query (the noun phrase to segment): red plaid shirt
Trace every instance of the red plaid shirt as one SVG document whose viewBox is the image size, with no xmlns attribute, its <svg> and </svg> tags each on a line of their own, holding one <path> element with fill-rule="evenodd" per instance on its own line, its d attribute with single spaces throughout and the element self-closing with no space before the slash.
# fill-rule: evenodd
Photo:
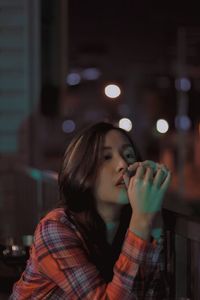
<svg viewBox="0 0 200 300">
<path fill-rule="evenodd" d="M 14 285 L 13 292 L 9 298 L 18 300 L 25 299 L 46 299 L 95 300 L 113 299 L 117 300 L 134 299 L 165 299 L 162 295 L 163 291 L 162 270 L 162 264 L 160 260 L 162 245 L 156 245 L 156 243 L 149 243 L 139 238 L 129 230 L 127 231 L 120 255 L 114 266 L 114 274 L 111 282 L 106 283 L 103 279 L 95 265 L 91 263 L 88 254 L 87 247 L 81 234 L 62 208 L 58 208 L 49 213 L 41 220 L 36 229 L 33 244 L 30 253 L 30 259 L 28 260 L 26 268 L 18 282 Z"/>
</svg>

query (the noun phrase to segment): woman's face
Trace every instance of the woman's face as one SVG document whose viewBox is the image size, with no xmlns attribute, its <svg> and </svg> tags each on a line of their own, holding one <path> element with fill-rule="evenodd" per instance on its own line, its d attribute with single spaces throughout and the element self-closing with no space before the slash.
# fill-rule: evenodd
<svg viewBox="0 0 200 300">
<path fill-rule="evenodd" d="M 116 204 L 128 204 L 129 202 L 125 184 L 123 178 L 123 174 L 129 165 L 136 162 L 136 155 L 132 146 L 126 136 L 122 133 L 117 130 L 111 130 L 106 134 L 103 147 L 102 154 L 102 161 L 99 168 L 94 191 L 97 202 L 100 202 Z"/>
</svg>

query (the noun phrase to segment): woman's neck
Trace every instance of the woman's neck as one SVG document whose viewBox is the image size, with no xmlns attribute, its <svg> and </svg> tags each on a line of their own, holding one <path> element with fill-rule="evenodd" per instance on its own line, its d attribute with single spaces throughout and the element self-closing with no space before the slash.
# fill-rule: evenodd
<svg viewBox="0 0 200 300">
<path fill-rule="evenodd" d="M 107 235 L 107 240 L 109 244 L 112 244 L 113 241 L 119 226 L 119 221 L 116 221 L 112 222 L 108 222 L 106 223 Z"/>
<path fill-rule="evenodd" d="M 98 212 L 106 224 L 109 223 L 118 222 L 120 218 L 121 208 L 122 208 L 121 205 L 110 203 L 99 202 L 97 205 L 97 208 Z"/>
<path fill-rule="evenodd" d="M 112 243 L 117 231 L 119 224 L 120 217 L 121 211 L 121 205 L 114 204 L 110 203 L 104 203 L 100 202 L 102 203 L 98 203 L 98 208 L 97 206 L 98 212 L 104 221 L 106 225 L 107 236 L 107 240 L 110 244 Z"/>
</svg>

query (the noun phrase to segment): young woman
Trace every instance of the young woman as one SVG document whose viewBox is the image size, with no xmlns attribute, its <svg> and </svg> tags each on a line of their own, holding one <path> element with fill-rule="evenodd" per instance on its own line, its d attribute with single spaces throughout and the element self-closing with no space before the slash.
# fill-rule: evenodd
<svg viewBox="0 0 200 300">
<path fill-rule="evenodd" d="M 20 279 L 14 286 L 10 299 L 83 299 L 97 300 L 108 299 L 112 300 L 137 299 L 166 299 L 166 287 L 163 272 L 161 228 L 153 228 L 162 206 L 163 197 L 169 185 L 170 179 L 170 173 L 164 166 L 150 161 L 142 162 L 135 146 L 129 136 L 124 130 L 107 123 L 98 123 L 84 130 L 73 139 L 65 153 L 59 177 L 59 181 L 61 205 L 46 215 L 37 226 L 27 266 Z"/>
</svg>

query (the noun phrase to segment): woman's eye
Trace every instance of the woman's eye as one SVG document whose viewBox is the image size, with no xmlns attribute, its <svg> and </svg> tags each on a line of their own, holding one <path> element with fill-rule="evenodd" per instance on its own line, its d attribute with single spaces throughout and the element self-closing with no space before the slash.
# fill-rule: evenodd
<svg viewBox="0 0 200 300">
<path fill-rule="evenodd" d="M 104 155 L 104 160 L 107 160 L 111 159 L 111 155 L 107 154 L 108 155 Z"/>
<path fill-rule="evenodd" d="M 133 153 L 128 153 L 124 155 L 127 157 L 125 158 L 130 159 L 135 159 L 135 157 Z"/>
<path fill-rule="evenodd" d="M 129 153 L 127 153 L 126 156 L 128 158 L 133 158 L 133 154 Z"/>
</svg>

